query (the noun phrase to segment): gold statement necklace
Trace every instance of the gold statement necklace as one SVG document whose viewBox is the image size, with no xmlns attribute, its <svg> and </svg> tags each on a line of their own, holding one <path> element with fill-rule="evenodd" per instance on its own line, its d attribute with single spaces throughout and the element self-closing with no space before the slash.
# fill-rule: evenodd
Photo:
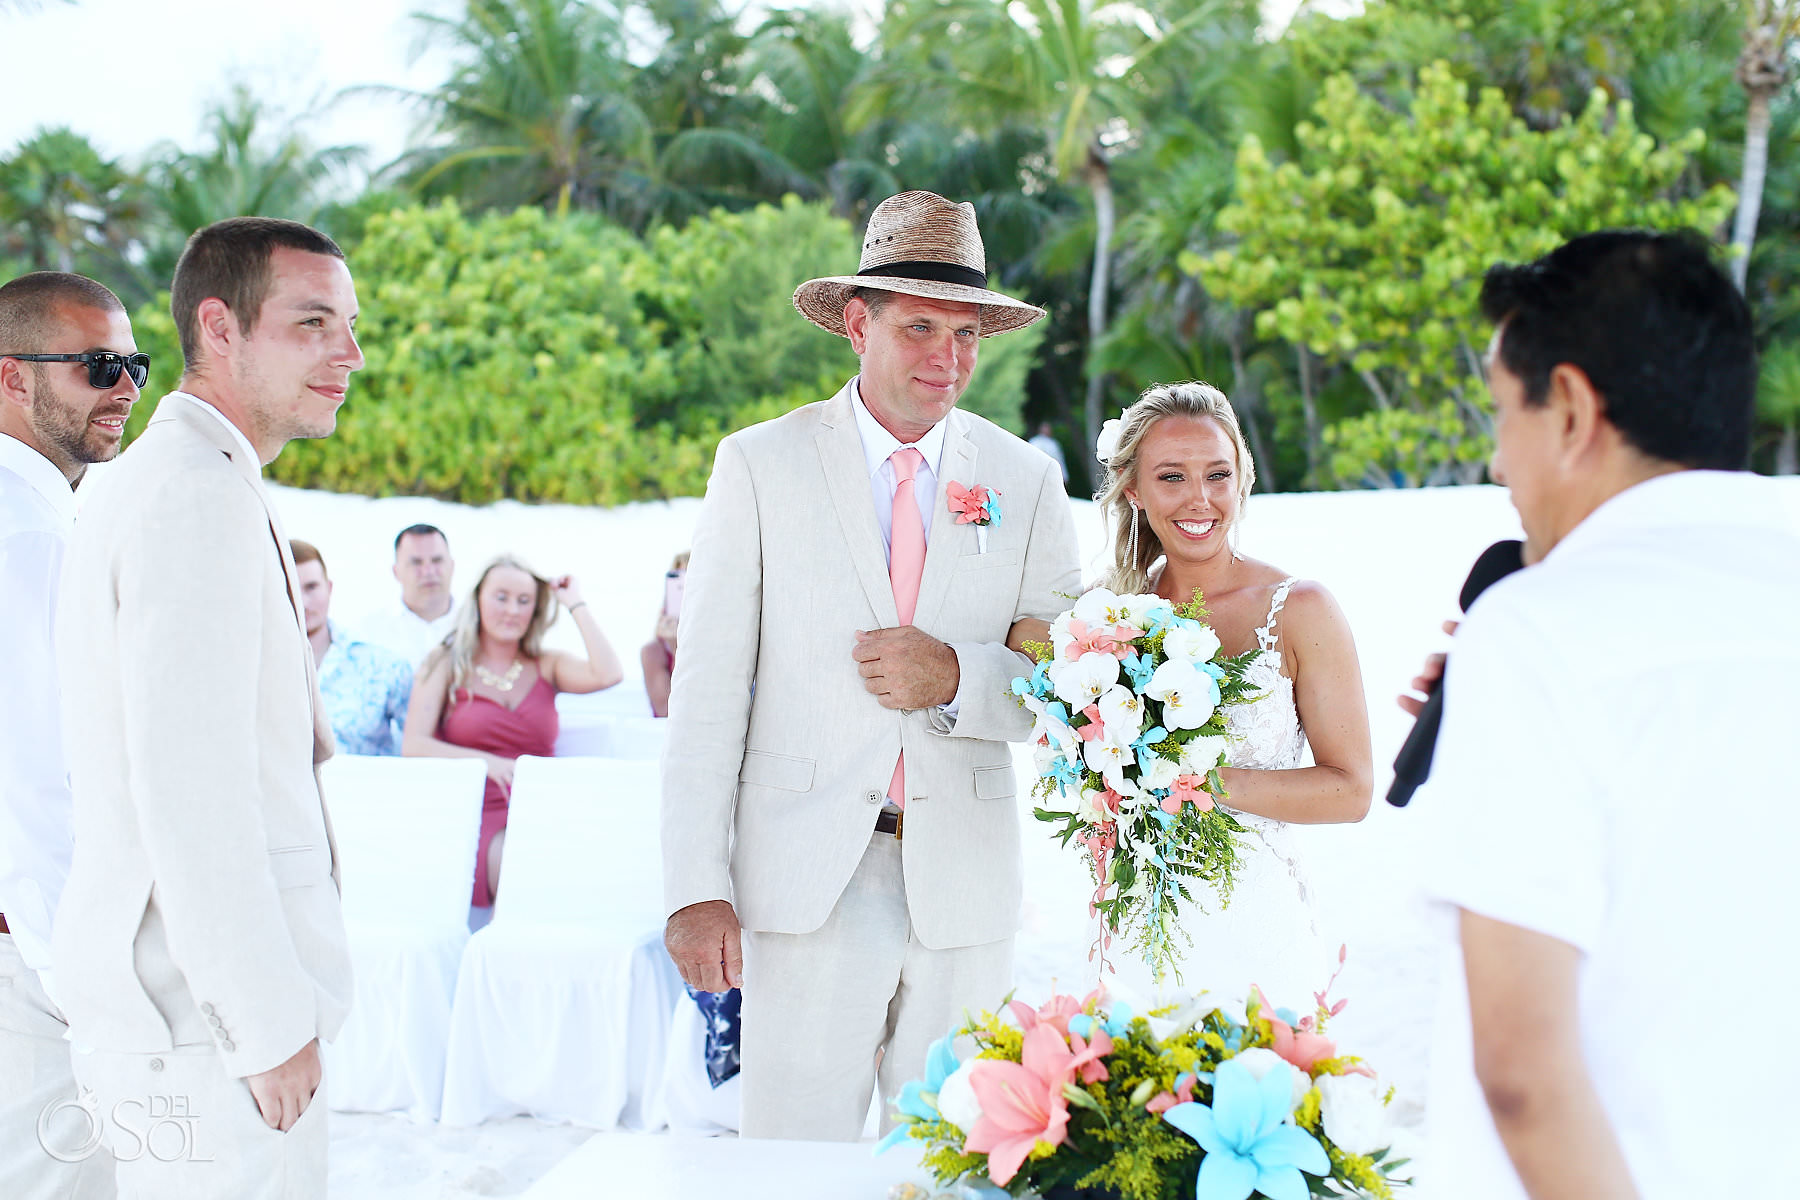
<svg viewBox="0 0 1800 1200">
<path fill-rule="evenodd" d="M 501 693 L 511 693 L 525 666 L 523 660 L 515 658 L 504 675 L 494 673 L 478 663 L 472 665 L 478 679 L 486 685 Z"/>
</svg>

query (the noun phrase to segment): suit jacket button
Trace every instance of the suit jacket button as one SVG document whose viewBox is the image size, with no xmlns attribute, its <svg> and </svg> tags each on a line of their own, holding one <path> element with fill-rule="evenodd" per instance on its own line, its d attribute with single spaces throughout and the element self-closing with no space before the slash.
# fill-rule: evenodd
<svg viewBox="0 0 1800 1200">
<path fill-rule="evenodd" d="M 222 1028 L 222 1019 L 215 1015 L 210 1015 L 208 1018 L 210 1024 L 216 1028 Z"/>
<path fill-rule="evenodd" d="M 200 1011 L 205 1015 L 211 1017 L 215 1011 L 214 1006 L 209 1003 L 204 1003 L 200 1005 Z"/>
<path fill-rule="evenodd" d="M 880 804 L 883 798 L 882 793 L 876 790 L 871 789 L 865 793 L 865 802 L 872 804 Z"/>
<path fill-rule="evenodd" d="M 161 1072 L 164 1068 L 164 1064 L 162 1058 L 153 1058 L 149 1060 L 148 1067 L 153 1072 Z"/>
<path fill-rule="evenodd" d="M 230 1053 L 235 1051 L 235 1046 L 233 1042 L 228 1039 L 222 1042 L 221 1047 L 225 1052 Z"/>
</svg>

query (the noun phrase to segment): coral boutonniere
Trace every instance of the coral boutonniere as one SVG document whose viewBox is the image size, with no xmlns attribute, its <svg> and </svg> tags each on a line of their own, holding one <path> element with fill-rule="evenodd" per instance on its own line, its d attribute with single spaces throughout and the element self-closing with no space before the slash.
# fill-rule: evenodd
<svg viewBox="0 0 1800 1200">
<path fill-rule="evenodd" d="M 976 526 L 979 552 L 985 554 L 988 528 L 1001 524 L 1000 494 L 996 490 L 978 485 L 969 489 L 953 481 L 948 483 L 946 488 L 949 510 L 956 515 L 957 524 L 972 524 Z"/>
</svg>

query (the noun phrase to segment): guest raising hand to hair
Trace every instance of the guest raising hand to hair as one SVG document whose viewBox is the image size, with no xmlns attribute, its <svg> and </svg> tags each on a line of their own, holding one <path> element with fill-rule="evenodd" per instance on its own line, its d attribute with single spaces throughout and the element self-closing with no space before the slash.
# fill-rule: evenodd
<svg viewBox="0 0 1800 1200">
<path fill-rule="evenodd" d="M 570 575 L 549 579 L 537 575 L 516 558 L 505 554 L 488 565 L 458 613 L 453 633 L 426 657 L 411 695 L 403 751 L 408 756 L 478 757 L 486 763 L 488 774 L 472 903 L 479 908 L 491 905 L 498 881 L 514 765 L 519 755 L 551 756 L 558 732 L 556 692 L 591 693 L 617 684 L 623 676 L 618 660 Z M 582 635 L 586 657 L 542 648 L 543 634 L 554 620 L 559 604 L 568 609 Z"/>
</svg>

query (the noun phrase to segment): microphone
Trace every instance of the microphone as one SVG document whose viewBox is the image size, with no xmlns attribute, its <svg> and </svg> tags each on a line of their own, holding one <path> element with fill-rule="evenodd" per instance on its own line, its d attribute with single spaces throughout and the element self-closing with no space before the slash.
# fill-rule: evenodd
<svg viewBox="0 0 1800 1200">
<path fill-rule="evenodd" d="M 1443 708 L 1442 676 L 1429 687 L 1424 706 L 1394 762 L 1394 779 L 1386 798 L 1391 805 L 1402 808 L 1409 803 L 1415 791 L 1429 777 Z M 1459 606 L 1466 613 L 1482 593 L 1499 580 L 1523 568 L 1524 542 L 1506 539 L 1491 545 L 1478 557 L 1459 594 Z"/>
</svg>

